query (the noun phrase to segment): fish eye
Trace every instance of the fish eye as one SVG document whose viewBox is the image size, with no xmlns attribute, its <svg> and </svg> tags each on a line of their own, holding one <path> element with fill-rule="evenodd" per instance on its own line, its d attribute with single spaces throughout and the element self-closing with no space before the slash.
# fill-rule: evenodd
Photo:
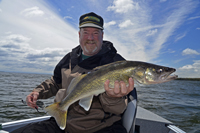
<svg viewBox="0 0 200 133">
<path fill-rule="evenodd" d="M 164 70 L 160 68 L 160 69 L 157 70 L 158 73 L 160 73 Z"/>
</svg>

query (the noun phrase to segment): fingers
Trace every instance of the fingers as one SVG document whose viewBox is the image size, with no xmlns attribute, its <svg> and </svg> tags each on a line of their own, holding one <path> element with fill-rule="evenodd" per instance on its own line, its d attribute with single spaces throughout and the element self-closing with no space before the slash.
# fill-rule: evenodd
<svg viewBox="0 0 200 133">
<path fill-rule="evenodd" d="M 111 81 L 107 80 L 106 81 L 104 85 L 105 90 L 108 91 L 109 91 L 109 82 Z"/>
<path fill-rule="evenodd" d="M 121 86 L 120 88 L 120 84 L 117 80 L 116 82 L 115 80 L 114 89 L 113 91 L 115 95 L 118 95 L 119 94 L 121 90 L 120 91 Z"/>
<path fill-rule="evenodd" d="M 26 98 L 26 102 L 28 106 L 30 106 L 32 108 L 38 108 L 38 106 L 36 104 L 37 98 L 38 100 L 39 93 L 37 92 L 31 92 Z"/>
<path fill-rule="evenodd" d="M 131 78 L 129 78 L 129 81 L 128 92 L 131 92 L 134 88 L 134 80 Z"/>
<path fill-rule="evenodd" d="M 36 93 L 35 93 L 31 96 L 33 96 L 33 103 L 35 103 L 35 105 L 38 98 L 38 94 Z"/>
<path fill-rule="evenodd" d="M 134 80 L 131 78 L 129 78 L 129 83 L 128 88 L 125 83 L 125 82 L 122 81 L 118 82 L 120 81 L 115 81 L 114 86 L 114 88 L 110 88 L 109 85 L 109 80 L 106 81 L 104 85 L 105 89 L 107 95 L 111 97 L 121 97 L 125 96 L 130 92 L 133 90 L 134 86 Z"/>
<path fill-rule="evenodd" d="M 111 95 L 114 95 L 113 89 L 109 87 L 109 85 L 110 81 L 108 80 L 107 79 L 104 85 L 105 90 L 107 95 L 111 97 L 113 96 Z"/>
<path fill-rule="evenodd" d="M 115 81 L 114 88 L 110 88 L 109 85 L 110 81 L 108 80 L 107 80 L 104 85 L 105 90 L 107 95 L 110 97 L 116 97 L 118 94 L 120 90 L 120 88 L 117 80 L 116 83 Z"/>
</svg>

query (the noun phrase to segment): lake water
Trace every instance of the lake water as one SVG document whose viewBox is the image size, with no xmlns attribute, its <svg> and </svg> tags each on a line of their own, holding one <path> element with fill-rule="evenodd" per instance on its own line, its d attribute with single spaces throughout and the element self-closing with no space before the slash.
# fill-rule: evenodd
<svg viewBox="0 0 200 133">
<path fill-rule="evenodd" d="M 144 85 L 137 86 L 138 100 L 139 101 L 138 105 L 159 115 L 174 123 L 177 126 L 188 133 L 200 133 L 200 81 L 193 81 L 177 80 L 157 85 L 142 86 Z M 25 100 L 26 96 L 38 85 L 43 81 L 51 77 L 51 75 L 39 74 L 16 73 L 0 72 L 0 123 L 14 121 L 12 120 L 17 120 L 30 118 L 44 116 L 45 114 L 43 110 L 38 110 L 43 113 L 39 113 L 35 110 L 30 108 L 22 103 L 21 100 Z M 53 98 L 52 98 L 46 100 L 42 100 L 47 106 L 53 102 Z"/>
</svg>

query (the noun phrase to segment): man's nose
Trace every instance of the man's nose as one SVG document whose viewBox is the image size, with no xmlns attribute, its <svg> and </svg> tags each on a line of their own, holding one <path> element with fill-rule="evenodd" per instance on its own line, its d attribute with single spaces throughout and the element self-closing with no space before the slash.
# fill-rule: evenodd
<svg viewBox="0 0 200 133">
<path fill-rule="evenodd" d="M 89 34 L 88 36 L 88 40 L 93 40 L 94 39 L 93 34 Z"/>
</svg>

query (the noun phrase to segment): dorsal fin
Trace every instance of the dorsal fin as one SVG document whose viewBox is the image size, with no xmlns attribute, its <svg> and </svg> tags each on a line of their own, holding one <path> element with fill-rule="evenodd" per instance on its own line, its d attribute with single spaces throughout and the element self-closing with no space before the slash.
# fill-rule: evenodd
<svg viewBox="0 0 200 133">
<path fill-rule="evenodd" d="M 93 69 L 95 71 L 102 68 L 109 66 L 113 64 L 117 64 L 121 62 L 124 62 L 125 60 L 121 61 L 114 62 L 104 65 L 96 67 Z"/>
</svg>

